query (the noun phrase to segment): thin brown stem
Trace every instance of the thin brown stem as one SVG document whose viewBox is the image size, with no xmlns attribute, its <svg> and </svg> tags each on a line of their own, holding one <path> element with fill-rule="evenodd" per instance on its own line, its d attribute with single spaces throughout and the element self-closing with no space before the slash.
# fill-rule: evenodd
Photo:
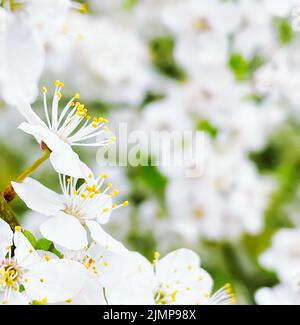
<svg viewBox="0 0 300 325">
<path fill-rule="evenodd" d="M 16 217 L 12 211 L 9 205 L 5 199 L 2 192 L 0 192 L 0 217 L 9 224 L 12 229 L 13 229 L 20 224 L 19 223 Z"/>
</svg>

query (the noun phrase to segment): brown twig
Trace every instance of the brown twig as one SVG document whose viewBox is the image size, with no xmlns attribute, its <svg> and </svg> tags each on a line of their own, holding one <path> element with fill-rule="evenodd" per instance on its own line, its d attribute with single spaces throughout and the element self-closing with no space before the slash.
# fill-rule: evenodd
<svg viewBox="0 0 300 325">
<path fill-rule="evenodd" d="M 0 217 L 9 224 L 12 229 L 14 230 L 15 227 L 19 225 L 19 223 L 16 217 L 12 211 L 10 207 L 6 201 L 4 197 L 2 192 L 0 192 Z"/>
</svg>

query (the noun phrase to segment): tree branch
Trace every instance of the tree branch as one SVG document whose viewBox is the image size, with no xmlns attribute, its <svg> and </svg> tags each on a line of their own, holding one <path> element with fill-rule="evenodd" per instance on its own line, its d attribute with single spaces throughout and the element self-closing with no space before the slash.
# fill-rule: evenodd
<svg viewBox="0 0 300 325">
<path fill-rule="evenodd" d="M 16 217 L 12 211 L 10 207 L 6 201 L 4 197 L 2 192 L 0 192 L 0 217 L 9 224 L 12 229 L 14 230 L 15 227 L 19 225 L 19 223 Z"/>
</svg>

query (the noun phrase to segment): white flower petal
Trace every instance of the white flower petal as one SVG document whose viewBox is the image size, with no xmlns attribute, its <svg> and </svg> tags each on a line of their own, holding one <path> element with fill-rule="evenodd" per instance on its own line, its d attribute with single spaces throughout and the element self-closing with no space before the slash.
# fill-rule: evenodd
<svg viewBox="0 0 300 325">
<path fill-rule="evenodd" d="M 28 304 L 29 301 L 28 300 L 24 294 L 17 291 L 12 290 L 10 296 L 9 295 L 9 299 L 7 302 L 8 305 L 23 305 Z M 0 304 L 3 302 L 4 298 L 4 294 L 0 294 Z"/>
<path fill-rule="evenodd" d="M 132 305 L 155 305 L 153 293 L 157 285 L 153 269 L 153 267 L 149 261 L 138 253 L 132 253 L 126 257 L 113 254 L 106 255 L 103 259 L 106 266 L 104 271 L 102 267 L 101 278 L 101 283 L 105 289 L 105 297 L 108 304 L 113 305 L 125 304 Z M 97 269 L 101 269 L 98 265 Z"/>
<path fill-rule="evenodd" d="M 5 221 L 0 218 L 0 260 L 4 259 L 8 251 L 8 247 L 12 246 L 13 233 L 10 227 Z"/>
<path fill-rule="evenodd" d="M 25 17 L 31 22 L 33 26 L 39 26 L 38 31 L 42 41 L 45 42 L 52 38 L 58 32 L 64 21 L 66 15 L 71 5 L 71 1 L 67 0 L 32 0 L 27 3 L 26 2 L 25 11 L 29 14 Z"/>
<path fill-rule="evenodd" d="M 34 112 L 30 104 L 28 103 L 17 103 L 16 107 L 26 120 L 33 125 L 39 125 L 45 127 L 47 127 L 43 120 Z M 27 123 L 23 123 L 28 125 L 30 125 Z M 22 122 L 21 126 L 23 124 Z M 22 127 L 19 128 L 22 129 Z M 25 127 L 26 129 L 26 126 Z"/>
<path fill-rule="evenodd" d="M 31 178 L 26 178 L 22 183 L 18 183 L 12 182 L 12 186 L 17 194 L 24 202 L 29 208 L 35 211 L 43 214 L 47 216 L 53 215 L 60 210 L 64 209 L 63 196 L 58 194 L 51 190 L 46 187 L 39 182 Z"/>
<path fill-rule="evenodd" d="M 71 250 L 79 250 L 83 248 L 87 245 L 87 232 L 78 220 L 73 216 L 67 214 L 63 212 L 59 212 L 56 216 L 52 217 L 41 225 L 40 230 L 43 236 L 49 240 Z"/>
<path fill-rule="evenodd" d="M 26 133 L 31 135 L 35 137 L 38 143 L 44 142 L 48 147 L 51 151 L 55 152 L 62 153 L 66 151 L 69 152 L 71 146 L 58 137 L 58 135 L 48 129 L 48 128 L 49 127 L 38 124 L 33 123 L 31 124 L 24 122 L 20 124 L 18 128 Z"/>
<path fill-rule="evenodd" d="M 103 230 L 101 226 L 95 221 L 86 221 L 86 224 L 89 229 L 91 233 L 91 237 L 100 245 L 109 251 L 122 255 L 128 255 L 129 253 L 128 249 L 122 244 L 118 241 L 113 238 Z"/>
<path fill-rule="evenodd" d="M 18 231 L 15 231 L 14 238 L 14 243 L 16 247 L 15 251 L 14 252 L 17 263 L 22 267 L 26 268 L 29 266 L 37 264 L 35 263 L 40 263 L 42 260 L 38 253 L 36 252 L 30 243 L 22 233 Z"/>
<path fill-rule="evenodd" d="M 59 257 L 55 254 L 51 252 L 42 250 L 36 250 L 36 251 L 39 255 L 43 261 L 48 261 L 54 259 L 59 259 Z M 57 250 L 57 247 L 56 248 Z"/>
<path fill-rule="evenodd" d="M 36 30 L 31 27 L 25 19 L 21 19 L 19 15 L 12 15 L 9 23 L 5 32 L 6 35 L 3 48 L 2 49 L 5 63 L 3 66 L 4 81 L 2 89 L 3 97 L 8 104 L 15 104 L 21 101 L 31 102 L 36 98 L 38 91 L 37 92 L 38 81 L 44 65 L 44 51 L 43 46 L 38 37 Z"/>
<path fill-rule="evenodd" d="M 71 304 L 80 305 L 104 305 L 105 301 L 103 295 L 103 290 L 99 283 L 98 279 L 90 275 L 89 275 L 84 283 L 83 289 L 74 297 L 72 299 Z"/>
<path fill-rule="evenodd" d="M 169 303 L 178 304 L 194 304 L 203 303 L 204 301 L 209 299 L 213 284 L 211 276 L 204 270 L 200 266 L 200 259 L 198 255 L 192 251 L 187 249 L 180 249 L 168 254 L 157 263 L 156 272 L 158 282 L 171 294 L 175 292 L 177 293 L 173 296 L 173 300 Z"/>
<path fill-rule="evenodd" d="M 69 147 L 63 152 L 57 152 L 53 151 L 50 156 L 50 160 L 53 167 L 58 173 L 70 176 L 76 178 L 84 178 L 87 174 L 88 170 L 86 165 L 81 161 L 79 157 L 76 153 L 72 151 L 71 147 Z"/>
<path fill-rule="evenodd" d="M 74 152 L 69 144 L 61 139 L 58 135 L 48 129 L 48 127 L 35 124 L 30 124 L 23 121 L 18 128 L 28 134 L 34 136 L 38 143 L 44 142 L 47 146 L 52 152 L 50 156 L 50 160 L 54 168 L 58 173 L 70 176 L 77 178 L 84 178 L 90 173 L 90 169 L 80 159 L 77 153 Z"/>
<path fill-rule="evenodd" d="M 26 292 L 33 300 L 41 300 L 46 298 L 48 303 L 62 302 L 73 297 L 79 293 L 83 286 L 86 276 L 85 268 L 80 263 L 73 261 L 60 259 L 62 260 L 51 260 L 47 262 L 40 263 L 30 268 L 26 275 L 28 281 L 24 284 Z"/>
<path fill-rule="evenodd" d="M 101 224 L 104 224 L 108 222 L 110 218 L 112 211 L 112 206 L 113 202 L 112 201 L 112 197 L 107 195 L 103 195 L 97 199 L 96 202 L 92 202 L 93 204 L 87 213 L 91 217 L 96 217 L 98 222 Z M 103 212 L 104 209 L 107 212 Z"/>
<path fill-rule="evenodd" d="M 157 274 L 160 280 L 163 282 L 167 281 L 169 277 L 169 273 L 176 269 L 178 271 L 185 272 L 188 266 L 191 266 L 192 268 L 196 268 L 200 266 L 200 259 L 198 255 L 194 252 L 190 250 L 186 249 L 178 249 L 168 254 L 160 260 L 157 266 Z"/>
</svg>

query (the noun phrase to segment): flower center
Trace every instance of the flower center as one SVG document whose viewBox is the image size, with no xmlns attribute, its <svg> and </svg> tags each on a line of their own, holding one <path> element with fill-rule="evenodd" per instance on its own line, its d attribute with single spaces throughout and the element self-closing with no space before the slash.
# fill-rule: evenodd
<svg viewBox="0 0 300 325">
<path fill-rule="evenodd" d="M 204 17 L 201 17 L 197 19 L 193 22 L 193 25 L 194 29 L 205 32 L 210 31 L 212 28 L 208 20 Z"/>
<path fill-rule="evenodd" d="M 74 96 L 60 112 L 59 107 L 59 101 L 61 100 L 62 96 L 61 90 L 64 85 L 61 81 L 57 80 L 55 82 L 55 92 L 52 104 L 51 113 L 49 115 L 47 100 L 46 96 L 47 92 L 47 87 L 42 87 L 45 115 L 49 130 L 50 130 L 61 140 L 71 146 L 104 146 L 115 142 L 115 136 L 112 135 L 107 125 L 108 120 L 102 117 L 91 117 L 88 113 L 88 111 L 84 104 L 81 104 L 78 100 L 80 96 L 79 94 L 75 94 Z"/>
<path fill-rule="evenodd" d="M 84 222 L 81 211 L 77 208 L 71 205 L 72 206 L 66 206 L 64 210 L 65 213 L 72 216 L 76 218 L 83 224 L 84 224 Z"/>
<path fill-rule="evenodd" d="M 177 290 L 170 290 L 166 284 L 165 287 L 162 283 L 156 290 L 154 293 L 154 299 L 156 304 L 159 305 L 165 305 L 173 303 L 176 301 L 176 296 L 178 292 Z"/>
<path fill-rule="evenodd" d="M 0 265 L 0 289 L 12 288 L 14 290 L 19 290 L 20 280 L 21 282 L 22 276 L 22 272 L 21 270 L 13 260 L 4 260 Z"/>
<path fill-rule="evenodd" d="M 66 143 L 66 144 L 71 145 L 71 143 L 66 136 L 65 136 L 59 132 L 52 132 L 57 136 L 58 136 L 59 139 Z"/>
</svg>

